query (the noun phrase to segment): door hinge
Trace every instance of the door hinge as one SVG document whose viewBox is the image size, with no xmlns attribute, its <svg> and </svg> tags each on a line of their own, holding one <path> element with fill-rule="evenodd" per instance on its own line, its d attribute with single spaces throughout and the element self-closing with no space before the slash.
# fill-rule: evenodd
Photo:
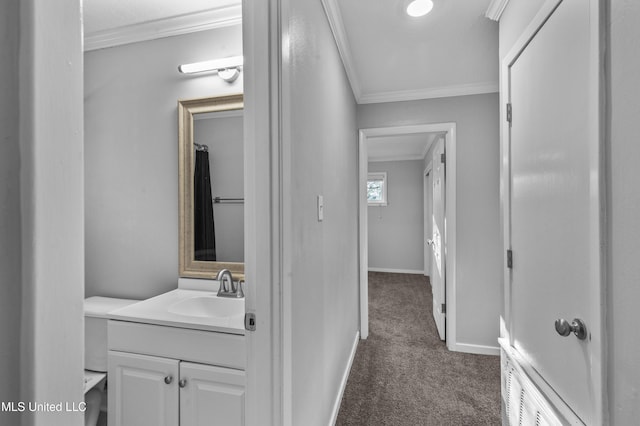
<svg viewBox="0 0 640 426">
<path fill-rule="evenodd" d="M 444 304 L 441 304 L 441 312 L 442 314 L 446 314 L 446 304 L 442 303 Z"/>
<path fill-rule="evenodd" d="M 512 105 L 511 103 L 507 103 L 506 106 L 506 118 L 510 125 L 511 123 L 512 125 Z"/>
<path fill-rule="evenodd" d="M 513 267 L 513 254 L 511 249 L 507 250 L 507 267 L 510 269 L 514 268 Z"/>
<path fill-rule="evenodd" d="M 442 153 L 441 156 L 441 163 L 443 163 L 444 165 L 446 158 L 446 157 L 445 153 Z"/>
<path fill-rule="evenodd" d="M 245 329 L 249 331 L 255 331 L 256 329 L 256 317 L 254 313 L 246 313 L 245 316 Z"/>
</svg>

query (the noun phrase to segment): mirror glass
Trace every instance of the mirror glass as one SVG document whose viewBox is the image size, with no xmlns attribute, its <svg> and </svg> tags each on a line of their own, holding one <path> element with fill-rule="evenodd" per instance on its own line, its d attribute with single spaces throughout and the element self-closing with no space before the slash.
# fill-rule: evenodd
<svg viewBox="0 0 640 426">
<path fill-rule="evenodd" d="M 225 268 L 231 270 L 234 277 L 243 278 L 244 270 L 244 201 L 243 188 L 244 184 L 243 153 L 243 95 L 227 96 L 179 101 L 180 205 L 180 277 L 214 278 L 218 271 Z"/>
</svg>

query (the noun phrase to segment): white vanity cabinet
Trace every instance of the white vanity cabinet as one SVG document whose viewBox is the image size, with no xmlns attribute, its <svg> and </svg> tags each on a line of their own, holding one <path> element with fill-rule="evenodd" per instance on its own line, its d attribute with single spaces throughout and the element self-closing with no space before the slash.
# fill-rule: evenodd
<svg viewBox="0 0 640 426">
<path fill-rule="evenodd" d="M 109 351 L 108 394 L 109 407 L 108 420 L 110 426 L 123 426 L 127 425 L 148 426 L 175 426 L 179 424 L 179 390 L 178 386 L 179 370 L 179 361 L 175 360 L 113 351 Z"/>
<path fill-rule="evenodd" d="M 240 426 L 244 424 L 245 375 L 243 371 L 185 362 L 181 362 L 180 367 L 180 386 L 184 383 L 180 395 L 180 425 L 198 426 L 213 425 L 219 425 Z"/>
<path fill-rule="evenodd" d="M 108 426 L 244 426 L 245 375 L 245 345 L 244 336 L 230 334 L 111 320 L 109 324 L 108 385 Z"/>
</svg>

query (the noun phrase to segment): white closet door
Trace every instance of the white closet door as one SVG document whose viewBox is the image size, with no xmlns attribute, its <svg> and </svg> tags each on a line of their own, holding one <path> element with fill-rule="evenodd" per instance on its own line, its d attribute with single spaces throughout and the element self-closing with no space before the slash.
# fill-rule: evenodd
<svg viewBox="0 0 640 426">
<path fill-rule="evenodd" d="M 600 212 L 598 135 L 591 132 L 590 121 L 598 118 L 597 107 L 593 101 L 593 72 L 591 46 L 591 2 L 583 0 L 563 0 L 509 67 L 510 99 L 512 114 L 509 144 L 510 154 L 510 205 L 507 209 L 507 219 L 511 226 L 506 229 L 512 251 L 512 266 L 507 283 L 510 293 L 510 343 L 522 357 L 539 385 L 549 387 L 547 396 L 560 398 L 585 424 L 594 424 L 594 410 L 598 393 L 594 386 L 593 367 L 597 366 L 600 340 L 592 341 L 591 331 L 600 329 L 598 311 L 592 308 L 599 304 L 596 288 L 600 287 L 600 235 L 601 225 Z M 587 333 L 582 340 L 572 333 L 564 337 L 556 330 L 555 323 L 557 319 L 585 321 Z"/>
</svg>

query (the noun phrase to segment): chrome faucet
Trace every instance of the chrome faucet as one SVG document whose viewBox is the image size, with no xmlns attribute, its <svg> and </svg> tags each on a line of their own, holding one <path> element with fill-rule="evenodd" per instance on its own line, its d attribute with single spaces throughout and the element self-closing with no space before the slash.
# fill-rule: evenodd
<svg viewBox="0 0 640 426">
<path fill-rule="evenodd" d="M 237 282 L 234 281 L 231 271 L 227 269 L 223 269 L 218 272 L 216 279 L 220 284 L 217 296 L 219 297 L 244 298 L 244 293 L 242 288 L 243 280 L 240 280 Z"/>
</svg>

